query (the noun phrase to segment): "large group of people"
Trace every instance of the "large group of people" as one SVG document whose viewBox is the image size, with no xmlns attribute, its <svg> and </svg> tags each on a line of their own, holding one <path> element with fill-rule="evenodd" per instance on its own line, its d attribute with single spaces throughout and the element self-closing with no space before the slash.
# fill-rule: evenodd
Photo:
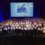
<svg viewBox="0 0 45 45">
<path fill-rule="evenodd" d="M 13 20 L 10 20 L 6 21 L 2 23 L 0 23 L 0 31 L 6 30 L 7 31 L 11 30 L 12 31 L 16 31 L 14 30 L 20 31 L 18 30 L 22 31 L 23 31 L 23 30 L 28 32 L 29 31 L 31 30 L 36 32 L 36 34 L 38 30 L 39 31 L 43 33 L 44 35 L 45 33 L 45 20 L 22 20 L 18 21 L 17 19 L 17 21 Z"/>
</svg>

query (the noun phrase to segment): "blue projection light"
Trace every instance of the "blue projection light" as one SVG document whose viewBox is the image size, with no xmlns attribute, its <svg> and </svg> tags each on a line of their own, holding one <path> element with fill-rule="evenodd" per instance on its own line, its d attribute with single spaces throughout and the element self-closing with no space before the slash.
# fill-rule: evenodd
<svg viewBox="0 0 45 45">
<path fill-rule="evenodd" d="M 11 13 L 11 17 L 33 17 L 33 2 L 28 3 L 24 2 L 20 3 L 22 2 L 16 2 L 18 3 L 12 2 L 10 3 Z"/>
</svg>

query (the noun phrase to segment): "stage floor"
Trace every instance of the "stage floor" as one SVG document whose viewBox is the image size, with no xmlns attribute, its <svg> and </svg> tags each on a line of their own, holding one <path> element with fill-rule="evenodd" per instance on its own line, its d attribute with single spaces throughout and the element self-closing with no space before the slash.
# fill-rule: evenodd
<svg viewBox="0 0 45 45">
<path fill-rule="evenodd" d="M 18 39 L 20 38 L 10 37 L 12 38 L 8 37 L 9 38 L 5 37 L 7 38 L 0 38 L 0 45 L 45 45 L 45 38 L 32 38 L 26 37 L 28 38 L 24 38 L 20 39 L 22 38 Z"/>
</svg>

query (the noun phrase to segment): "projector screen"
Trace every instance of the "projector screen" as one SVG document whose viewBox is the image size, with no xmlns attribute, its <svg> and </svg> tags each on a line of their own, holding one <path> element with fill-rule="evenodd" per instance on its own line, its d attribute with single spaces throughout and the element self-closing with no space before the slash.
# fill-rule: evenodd
<svg viewBox="0 0 45 45">
<path fill-rule="evenodd" d="M 10 5 L 11 17 L 33 17 L 33 2 L 21 2 L 23 3 L 19 2 L 11 2 Z"/>
</svg>

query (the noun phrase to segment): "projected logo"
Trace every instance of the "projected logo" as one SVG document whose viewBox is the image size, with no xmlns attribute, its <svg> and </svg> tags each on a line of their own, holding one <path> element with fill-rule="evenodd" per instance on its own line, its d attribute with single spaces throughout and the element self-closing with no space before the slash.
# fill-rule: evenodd
<svg viewBox="0 0 45 45">
<path fill-rule="evenodd" d="M 11 17 L 32 17 L 33 15 L 33 3 L 11 3 L 10 7 L 11 5 Z"/>
<path fill-rule="evenodd" d="M 25 6 L 24 8 L 25 4 L 22 4 L 22 6 L 17 8 L 17 13 L 27 13 L 27 11 L 26 7 Z"/>
</svg>

